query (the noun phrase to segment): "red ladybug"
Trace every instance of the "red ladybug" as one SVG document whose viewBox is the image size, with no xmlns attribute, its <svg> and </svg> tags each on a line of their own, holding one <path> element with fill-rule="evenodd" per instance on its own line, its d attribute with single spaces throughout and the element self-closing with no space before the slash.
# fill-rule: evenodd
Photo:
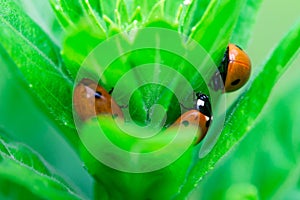
<svg viewBox="0 0 300 200">
<path fill-rule="evenodd" d="M 200 93 L 196 93 L 197 99 L 196 98 L 195 108 L 186 112 L 179 117 L 171 127 L 176 127 L 180 125 L 181 124 L 185 126 L 194 125 L 198 126 L 199 130 L 197 134 L 197 138 L 195 140 L 195 144 L 198 144 L 205 136 L 208 130 L 212 117 L 211 105 L 208 96 L 204 94 Z"/>
<path fill-rule="evenodd" d="M 85 78 L 84 77 L 74 89 L 74 94 L 73 99 L 74 107 L 77 113 L 82 120 L 86 120 L 92 117 L 96 116 L 100 114 L 106 114 L 111 115 L 114 117 L 123 117 L 123 114 L 120 108 L 117 104 L 112 98 L 110 94 L 102 87 L 95 82 L 89 79 Z"/>
<path fill-rule="evenodd" d="M 246 53 L 239 47 L 238 46 L 233 44 L 229 44 L 227 48 L 222 61 L 219 67 L 218 68 L 218 72 L 216 72 L 212 78 L 210 83 L 209 86 L 213 88 L 215 90 L 222 90 L 226 92 L 230 92 L 235 91 L 242 87 L 248 80 L 250 76 L 251 72 L 251 63 L 250 59 Z"/>
</svg>

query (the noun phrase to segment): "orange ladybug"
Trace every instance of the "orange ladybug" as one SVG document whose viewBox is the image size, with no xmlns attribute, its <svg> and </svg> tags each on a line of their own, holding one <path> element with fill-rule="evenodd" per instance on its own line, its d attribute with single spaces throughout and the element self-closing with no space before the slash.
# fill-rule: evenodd
<svg viewBox="0 0 300 200">
<path fill-rule="evenodd" d="M 180 125 L 181 124 L 185 126 L 194 125 L 198 126 L 199 130 L 197 134 L 197 137 L 195 141 L 195 145 L 199 143 L 205 136 L 208 130 L 212 118 L 211 105 L 208 96 L 204 94 L 200 93 L 196 93 L 197 99 L 195 104 L 195 108 L 186 112 L 179 117 L 171 127 L 176 127 Z"/>
<path fill-rule="evenodd" d="M 75 88 L 74 91 L 73 101 L 74 107 L 77 113 L 82 120 L 86 120 L 92 117 L 96 116 L 100 114 L 108 114 L 114 117 L 123 117 L 123 114 L 120 108 L 117 104 L 112 98 L 110 94 L 102 87 L 95 82 L 89 79 L 83 78 Z"/>
<path fill-rule="evenodd" d="M 238 46 L 233 44 L 229 44 L 227 48 L 221 63 L 219 67 L 218 68 L 218 72 L 215 73 L 210 82 L 209 86 L 213 88 L 215 91 L 220 90 L 220 89 L 226 92 L 230 92 L 235 91 L 242 87 L 248 80 L 250 76 L 251 72 L 251 63 L 250 59 L 246 53 Z"/>
</svg>

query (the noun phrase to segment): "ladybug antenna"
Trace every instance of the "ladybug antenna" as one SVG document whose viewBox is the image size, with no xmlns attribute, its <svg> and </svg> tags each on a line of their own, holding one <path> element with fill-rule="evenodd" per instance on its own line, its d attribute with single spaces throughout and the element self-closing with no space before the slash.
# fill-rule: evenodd
<svg viewBox="0 0 300 200">
<path fill-rule="evenodd" d="M 190 110 L 194 108 L 189 108 L 185 106 L 183 105 L 185 104 L 180 103 L 180 106 L 187 110 Z"/>
</svg>

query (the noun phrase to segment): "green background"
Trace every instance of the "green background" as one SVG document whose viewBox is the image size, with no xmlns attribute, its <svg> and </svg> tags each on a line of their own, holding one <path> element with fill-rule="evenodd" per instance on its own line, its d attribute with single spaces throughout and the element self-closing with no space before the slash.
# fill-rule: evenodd
<svg viewBox="0 0 300 200">
<path fill-rule="evenodd" d="M 300 148 L 300 109 L 299 105 L 300 95 L 300 83 L 299 79 L 300 71 L 300 55 L 292 63 L 292 65 L 277 83 L 264 109 L 256 121 L 256 125 L 252 129 L 240 143 L 222 160 L 218 164 L 204 179 L 193 195 L 202 199 L 300 199 Z M 297 0 L 279 1 L 265 0 L 262 4 L 254 29 L 253 35 L 248 48 L 246 50 L 252 61 L 254 74 L 259 69 L 276 44 L 286 33 L 289 28 L 300 19 L 299 11 L 300 5 Z M 239 92 L 227 95 L 229 104 L 235 99 Z"/>
<path fill-rule="evenodd" d="M 300 122 L 300 111 L 298 103 L 300 96 L 300 83 L 299 79 L 300 71 L 300 58 L 299 56 L 277 84 L 266 106 L 258 119 L 256 124 L 242 142 L 219 163 L 215 170 L 211 171 L 201 183 L 193 195 L 208 199 L 224 197 L 230 199 L 237 197 L 255 197 L 257 193 L 261 199 L 288 197 L 292 199 L 299 193 L 300 184 L 298 179 L 300 172 L 298 161 L 299 157 L 300 127 L 296 122 Z M 17 140 L 28 144 L 37 151 L 53 166 L 68 177 L 66 177 L 88 197 L 92 196 L 92 179 L 82 166 L 81 162 L 73 151 L 57 133 L 55 129 L 48 124 L 46 119 L 32 103 L 32 99 L 28 96 L 26 87 L 19 81 L 15 81 L 13 76 L 1 67 L 0 92 L 0 128 L 5 130 Z M 245 49 L 251 58 L 253 66 L 253 74 L 262 65 L 271 51 L 294 23 L 300 19 L 299 11 L 300 7 L 298 0 L 289 0 L 283 1 L 275 0 L 265 0 L 262 4 L 261 10 L 258 16 L 253 35 L 248 48 Z M 235 99 L 239 92 L 227 94 L 229 104 Z"/>
</svg>

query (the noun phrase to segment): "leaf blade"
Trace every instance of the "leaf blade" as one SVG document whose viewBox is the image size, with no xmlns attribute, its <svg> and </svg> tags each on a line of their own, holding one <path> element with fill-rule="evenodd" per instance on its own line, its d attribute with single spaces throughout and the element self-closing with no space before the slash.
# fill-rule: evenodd
<svg viewBox="0 0 300 200">
<path fill-rule="evenodd" d="M 75 130 L 72 114 L 72 104 L 71 95 L 66 95 L 66 93 L 71 94 L 73 85 L 73 81 L 70 77 L 60 57 L 60 50 L 38 26 L 25 14 L 22 11 L 15 2 L 9 2 L 1 0 L 0 5 L 5 11 L 0 14 L 1 37 L 0 40 L 1 46 L 0 55 L 5 61 L 9 55 L 12 61 L 8 63 L 4 63 L 4 66 L 15 75 L 15 78 L 20 78 L 17 74 L 14 68 L 17 68 L 22 74 L 23 81 L 29 86 L 33 99 L 40 103 L 41 110 L 55 123 L 56 127 L 60 128 L 65 135 L 74 147 L 78 141 L 76 134 L 74 134 Z M 20 53 L 20 47 L 22 47 L 22 53 Z"/>
<path fill-rule="evenodd" d="M 246 0 L 237 1 L 239 2 L 227 0 L 223 1 L 212 0 L 209 4 L 201 19 L 197 25 L 195 26 L 190 35 L 190 39 L 197 41 L 211 56 L 214 62 L 219 64 L 223 56 L 225 50 L 229 42 L 230 37 L 236 23 L 238 17 L 240 13 L 240 8 Z"/>
<path fill-rule="evenodd" d="M 39 156 L 26 146 L 22 144 L 18 143 L 12 143 L 7 140 L 3 140 L 1 134 L 0 136 L 0 182 L 1 187 L 0 192 L 0 196 L 5 195 L 7 198 L 7 192 L 5 186 L 6 184 L 10 184 L 14 186 L 22 188 L 22 190 L 17 192 L 27 195 L 30 194 L 37 198 L 52 198 L 81 199 L 64 181 L 62 182 L 60 177 L 50 171 L 44 161 Z M 4 149 L 7 151 L 2 151 Z"/>
<path fill-rule="evenodd" d="M 60 1 L 53 0 L 49 0 L 52 7 L 62 26 L 63 27 L 66 29 L 70 28 L 71 27 L 75 28 L 76 23 L 78 23 L 80 19 L 83 15 L 83 11 L 79 1 L 62 0 Z"/>
<path fill-rule="evenodd" d="M 178 198 L 188 195 L 190 190 L 194 188 L 208 171 L 213 168 L 217 161 L 223 157 L 244 135 L 253 125 L 257 116 L 259 115 L 270 94 L 275 83 L 282 75 L 289 66 L 289 64 L 298 53 L 299 55 L 300 39 L 300 22 L 298 22 L 281 41 L 273 52 L 260 73 L 252 80 L 252 84 L 249 84 L 247 89 L 240 97 L 231 109 L 229 114 L 227 114 L 225 125 L 219 138 L 216 144 L 206 157 L 201 160 L 194 166 L 178 196 Z M 259 101 L 252 99 L 251 102 L 251 97 L 255 96 Z M 241 125 L 240 120 L 244 121 Z"/>
<path fill-rule="evenodd" d="M 182 30 L 184 34 L 188 35 L 190 34 L 192 29 L 201 19 L 210 2 L 209 0 L 195 0 L 188 4 L 183 4 L 184 8 L 186 11 L 182 17 L 182 25 L 183 30 Z"/>
<path fill-rule="evenodd" d="M 251 37 L 252 30 L 256 20 L 256 17 L 259 11 L 261 4 L 262 4 L 262 0 L 247 0 L 246 5 L 245 3 L 243 7 L 237 23 L 234 29 L 233 33 L 231 37 L 231 42 L 240 45 L 244 48 L 247 48 L 249 42 Z"/>
</svg>

